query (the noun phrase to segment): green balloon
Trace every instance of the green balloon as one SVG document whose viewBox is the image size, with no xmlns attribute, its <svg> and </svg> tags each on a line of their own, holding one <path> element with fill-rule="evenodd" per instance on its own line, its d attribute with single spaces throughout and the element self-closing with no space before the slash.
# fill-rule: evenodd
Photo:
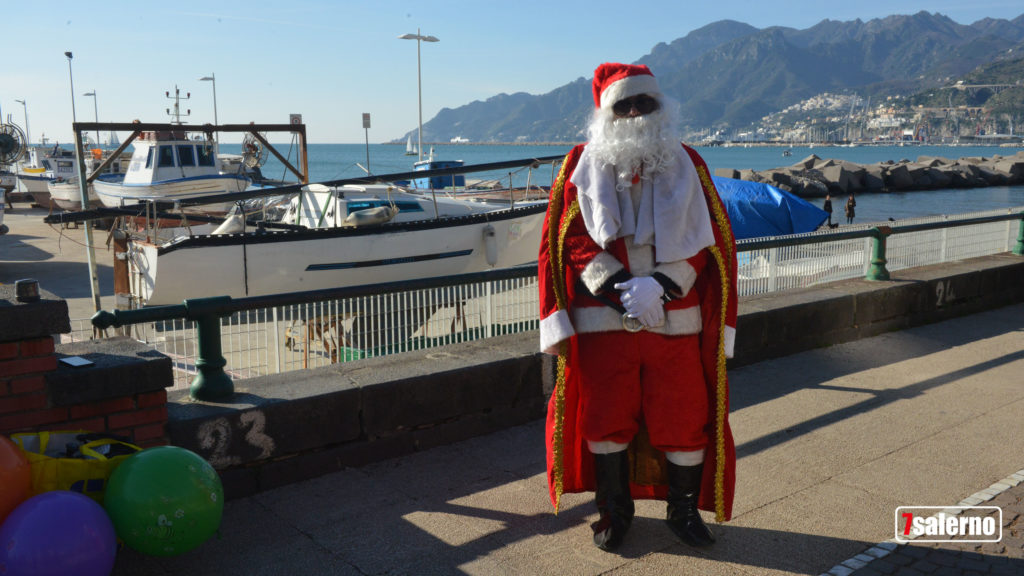
<svg viewBox="0 0 1024 576">
<path fill-rule="evenodd" d="M 208 462 L 193 452 L 179 447 L 162 446 L 143 450 L 129 457 L 116 468 L 109 481 L 104 500 L 104 506 L 113 523 L 117 535 L 126 545 L 140 553 L 157 556 L 173 556 L 192 550 L 210 538 L 219 528 L 223 510 L 223 489 L 219 476 Z"/>
</svg>

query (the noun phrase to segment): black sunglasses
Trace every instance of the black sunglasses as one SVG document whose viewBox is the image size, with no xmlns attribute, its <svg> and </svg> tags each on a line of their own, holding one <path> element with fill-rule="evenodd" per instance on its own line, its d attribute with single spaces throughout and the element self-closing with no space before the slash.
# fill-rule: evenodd
<svg viewBox="0 0 1024 576">
<path fill-rule="evenodd" d="M 648 114 L 658 109 L 659 105 L 656 99 L 646 94 L 642 94 L 628 98 L 625 98 L 616 102 L 612 108 L 614 114 L 618 116 L 627 116 L 634 107 L 642 115 Z"/>
</svg>

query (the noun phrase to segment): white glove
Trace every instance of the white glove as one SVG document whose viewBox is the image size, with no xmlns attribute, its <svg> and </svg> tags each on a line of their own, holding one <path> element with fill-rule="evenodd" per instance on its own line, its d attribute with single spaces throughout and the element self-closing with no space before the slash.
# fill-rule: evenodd
<svg viewBox="0 0 1024 576">
<path fill-rule="evenodd" d="M 659 303 L 650 307 L 639 316 L 637 317 L 643 325 L 649 328 L 653 328 L 663 325 L 665 320 L 665 314 L 663 306 Z"/>
<path fill-rule="evenodd" d="M 622 291 L 621 300 L 629 317 L 640 319 L 645 326 L 652 327 L 660 325 L 664 322 L 664 312 L 662 298 L 664 291 L 663 287 L 654 278 L 647 276 L 633 277 L 627 281 L 615 284 L 614 288 Z"/>
</svg>

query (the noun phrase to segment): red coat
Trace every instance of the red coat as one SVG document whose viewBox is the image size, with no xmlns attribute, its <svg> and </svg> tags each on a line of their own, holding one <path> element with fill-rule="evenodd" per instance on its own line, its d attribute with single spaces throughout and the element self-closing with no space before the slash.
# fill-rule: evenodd
<svg viewBox="0 0 1024 576">
<path fill-rule="evenodd" d="M 591 239 L 579 211 L 576 187 L 569 181 L 585 145 L 577 145 L 566 157 L 552 189 L 539 255 L 539 276 L 542 348 L 558 350 L 557 381 L 548 408 L 546 432 L 548 476 L 551 499 L 557 511 L 561 494 L 594 490 L 593 463 L 585 441 L 578 432 L 579 397 L 577 340 L 571 310 L 576 307 L 602 305 L 589 295 L 576 291 L 581 275 L 591 262 L 606 250 Z M 687 261 L 699 268 L 691 295 L 671 302 L 666 308 L 699 305 L 701 355 L 709 402 L 708 422 L 710 443 L 706 451 L 703 483 L 698 507 L 715 513 L 718 521 L 731 519 L 735 472 L 735 449 L 728 421 L 728 385 L 725 364 L 727 355 L 731 356 L 737 309 L 735 242 L 725 208 L 714 187 L 704 160 L 691 148 L 684 146 L 698 173 L 714 232 L 715 244 Z M 631 487 L 634 498 L 664 498 L 668 489 L 664 454 L 651 447 L 642 428 L 629 448 L 631 459 Z M 617 255 L 616 241 L 608 245 L 607 252 Z"/>
</svg>

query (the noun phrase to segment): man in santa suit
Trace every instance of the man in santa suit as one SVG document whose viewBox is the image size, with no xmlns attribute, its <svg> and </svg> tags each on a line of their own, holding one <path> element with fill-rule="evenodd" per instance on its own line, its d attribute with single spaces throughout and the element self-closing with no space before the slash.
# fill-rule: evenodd
<svg viewBox="0 0 1024 576">
<path fill-rule="evenodd" d="M 729 220 L 702 158 L 675 135 L 676 105 L 662 94 L 655 78 L 646 66 L 605 63 L 596 69 L 593 84 L 595 112 L 588 128 L 589 140 L 570 151 L 552 188 L 539 257 L 541 351 L 559 356 L 557 382 L 549 404 L 546 434 L 549 487 L 556 512 L 561 494 L 594 490 L 600 518 L 593 526 L 595 544 L 606 551 L 620 546 L 634 516 L 634 498 L 667 499 L 667 524 L 682 541 L 694 546 L 710 546 L 715 539 L 697 510 L 714 511 L 719 522 L 731 518 L 736 453 L 728 423 L 728 388 L 724 361 L 732 355 L 736 324 L 735 247 Z"/>
</svg>

